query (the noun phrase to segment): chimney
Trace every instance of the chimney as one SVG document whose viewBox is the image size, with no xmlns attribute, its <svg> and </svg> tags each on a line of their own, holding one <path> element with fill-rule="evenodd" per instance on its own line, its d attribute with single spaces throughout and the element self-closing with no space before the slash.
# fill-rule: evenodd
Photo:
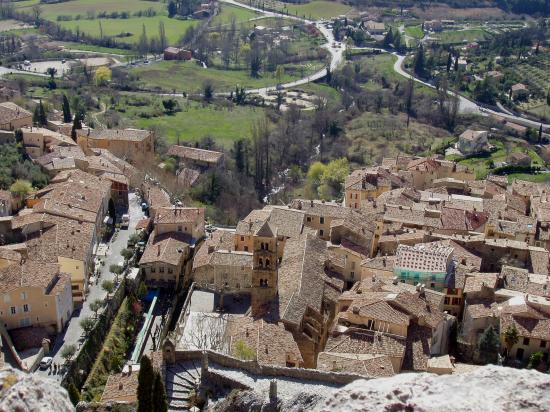
<svg viewBox="0 0 550 412">
<path fill-rule="evenodd" d="M 313 200 L 310 200 L 310 207 L 313 207 L 314 205 L 314 204 Z"/>
<path fill-rule="evenodd" d="M 160 251 L 161 253 L 160 248 L 160 243 L 157 248 L 157 256 L 160 256 Z"/>
</svg>

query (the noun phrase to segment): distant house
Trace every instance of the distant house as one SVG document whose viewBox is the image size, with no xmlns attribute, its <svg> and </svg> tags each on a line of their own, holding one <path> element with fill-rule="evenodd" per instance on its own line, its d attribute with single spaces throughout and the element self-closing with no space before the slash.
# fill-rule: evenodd
<svg viewBox="0 0 550 412">
<path fill-rule="evenodd" d="M 222 167 L 224 162 L 224 154 L 220 152 L 178 145 L 174 145 L 169 148 L 167 155 L 176 157 L 179 161 L 189 167 L 203 169 Z"/>
<path fill-rule="evenodd" d="M 467 61 L 465 59 L 459 58 L 458 57 L 457 65 L 459 69 L 466 69 L 467 67 Z"/>
<path fill-rule="evenodd" d="M 518 83 L 511 86 L 511 98 L 515 99 L 520 97 L 523 95 L 528 95 L 528 89 L 526 85 L 522 83 Z"/>
<path fill-rule="evenodd" d="M 498 71 L 489 71 L 488 73 L 487 71 L 486 77 L 492 78 L 497 80 L 501 80 L 504 76 L 504 75 L 502 72 Z"/>
<path fill-rule="evenodd" d="M 462 153 L 466 155 L 475 153 L 480 152 L 484 150 L 488 147 L 488 139 L 487 141 L 488 131 L 479 131 L 468 129 L 459 136 L 458 148 Z"/>
<path fill-rule="evenodd" d="M 366 31 L 371 35 L 380 35 L 384 34 L 385 30 L 385 24 L 382 22 L 378 22 L 370 20 L 364 23 L 365 32 Z"/>
<path fill-rule="evenodd" d="M 15 130 L 27 126 L 32 126 L 32 115 L 30 112 L 11 102 L 4 102 L 0 104 L 0 130 Z"/>
<path fill-rule="evenodd" d="M 424 30 L 427 31 L 438 32 L 442 31 L 443 27 L 442 22 L 438 20 L 432 20 L 428 21 L 424 21 Z"/>
<path fill-rule="evenodd" d="M 523 166 L 527 167 L 531 166 L 531 164 L 532 160 L 530 156 L 525 153 L 519 152 L 513 152 L 509 157 L 509 163 L 515 166 Z"/>
<path fill-rule="evenodd" d="M 172 47 L 167 47 L 164 51 L 164 60 L 190 60 L 192 57 L 192 53 L 191 51 L 180 48 Z"/>
</svg>

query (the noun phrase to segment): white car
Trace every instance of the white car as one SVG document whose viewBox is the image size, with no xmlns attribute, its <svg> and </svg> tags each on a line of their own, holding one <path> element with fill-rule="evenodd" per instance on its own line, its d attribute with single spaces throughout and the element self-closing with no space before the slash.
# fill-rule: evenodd
<svg viewBox="0 0 550 412">
<path fill-rule="evenodd" d="M 43 357 L 39 365 L 39 368 L 42 369 L 47 369 L 51 366 L 53 359 L 52 357 Z"/>
</svg>

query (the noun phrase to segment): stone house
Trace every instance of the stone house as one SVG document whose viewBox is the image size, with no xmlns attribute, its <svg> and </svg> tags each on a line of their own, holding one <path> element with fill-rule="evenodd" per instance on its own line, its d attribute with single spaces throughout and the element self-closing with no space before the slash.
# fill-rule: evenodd
<svg viewBox="0 0 550 412">
<path fill-rule="evenodd" d="M 154 157 L 154 141 L 155 137 L 153 132 L 148 130 L 135 129 L 127 128 L 127 129 L 77 130 L 77 142 L 85 153 L 91 153 L 93 149 L 107 149 L 115 156 L 133 163 L 148 160 Z"/>
<path fill-rule="evenodd" d="M 0 105 L 0 130 L 9 130 L 11 131 L 19 129 L 23 127 L 29 127 L 33 125 L 32 117 L 32 113 L 11 102 L 2 102 Z"/>
<path fill-rule="evenodd" d="M 459 136 L 458 148 L 463 154 L 468 155 L 480 152 L 486 150 L 488 147 L 488 131 L 479 131 L 468 129 Z"/>
</svg>

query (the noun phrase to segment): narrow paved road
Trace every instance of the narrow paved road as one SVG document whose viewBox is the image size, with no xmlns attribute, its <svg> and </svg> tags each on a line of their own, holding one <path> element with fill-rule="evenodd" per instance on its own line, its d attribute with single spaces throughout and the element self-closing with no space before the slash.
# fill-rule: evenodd
<svg viewBox="0 0 550 412">
<path fill-rule="evenodd" d="M 80 310 L 73 313 L 68 325 L 62 333 L 58 335 L 52 347 L 50 356 L 52 356 L 55 363 L 62 364 L 63 362 L 61 355 L 64 346 L 74 344 L 78 349 L 84 343 L 83 331 L 80 325 L 81 320 L 94 315 L 90 308 L 90 303 L 96 300 L 105 300 L 107 294 L 102 287 L 102 282 L 106 280 L 114 280 L 114 275 L 109 271 L 110 265 L 123 263 L 123 257 L 119 254 L 127 245 L 128 240 L 131 234 L 135 232 L 135 228 L 139 220 L 144 218 L 139 199 L 134 193 L 129 193 L 129 206 L 130 222 L 127 230 L 120 230 L 115 238 L 110 241 L 105 259 L 105 263 L 101 268 L 98 282 L 90 287 L 86 300 Z M 56 379 L 61 380 L 62 374 L 52 374 L 51 369 L 45 370 L 37 369 L 35 373 Z"/>
</svg>

